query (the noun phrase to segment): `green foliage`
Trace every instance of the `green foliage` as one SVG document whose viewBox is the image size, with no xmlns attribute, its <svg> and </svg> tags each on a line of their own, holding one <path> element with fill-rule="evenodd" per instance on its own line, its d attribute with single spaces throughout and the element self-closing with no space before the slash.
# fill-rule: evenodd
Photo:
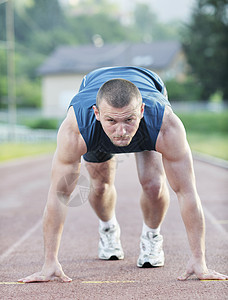
<svg viewBox="0 0 228 300">
<path fill-rule="evenodd" d="M 71 32 L 74 32 L 74 36 L 78 39 L 76 40 L 81 44 L 91 44 L 93 40 L 93 36 L 98 33 L 102 38 L 105 43 L 120 42 L 127 38 L 127 31 L 117 20 L 110 17 L 101 13 L 99 13 L 94 15 L 90 16 L 84 14 L 70 20 Z"/>
<path fill-rule="evenodd" d="M 45 118 L 37 118 L 39 119 L 29 120 L 25 121 L 24 124 L 25 125 L 33 129 L 58 129 L 59 125 L 59 120 L 55 119 Z"/>
<path fill-rule="evenodd" d="M 186 27 L 183 33 L 183 38 L 184 46 L 192 72 L 200 81 L 202 85 L 202 89 L 201 98 L 206 100 L 218 90 L 222 92 L 224 100 L 228 100 L 228 87 L 227 83 L 228 79 L 228 70 L 227 66 L 228 60 L 228 38 L 227 31 L 228 33 L 227 10 L 227 0 L 198 0 L 197 5 L 192 16 L 191 22 Z"/>
<path fill-rule="evenodd" d="M 206 112 L 177 113 L 184 125 L 187 133 L 187 138 L 189 143 L 192 150 L 227 160 L 228 160 L 228 110 L 220 113 Z"/>
<path fill-rule="evenodd" d="M 36 80 L 37 78 L 37 72 L 36 70 L 38 66 L 40 66 L 46 57 L 46 56 L 31 49 L 25 47 L 25 46 L 17 44 L 16 46 L 15 61 L 15 67 L 16 65 L 15 72 L 16 78 L 28 77 L 31 80 Z"/>
<path fill-rule="evenodd" d="M 205 112 L 187 113 L 183 113 L 179 114 L 178 115 L 182 121 L 187 131 L 206 134 L 221 133 L 228 134 L 228 111 L 225 111 L 221 113 Z"/>
<path fill-rule="evenodd" d="M 197 101 L 197 99 L 200 99 L 201 87 L 198 82 L 192 78 L 188 77 L 184 82 L 178 82 L 175 80 L 170 80 L 165 82 L 166 87 L 168 92 L 168 96 L 170 101 Z"/>
<path fill-rule="evenodd" d="M 41 107 L 41 94 L 40 81 L 36 79 L 37 80 L 31 80 L 25 77 L 23 77 L 19 79 L 18 78 L 16 87 L 17 103 L 18 107 L 29 107 L 33 108 L 37 107 Z"/>
<path fill-rule="evenodd" d="M 78 3 L 77 5 L 69 6 L 66 8 L 66 10 L 68 14 L 72 14 L 72 9 L 73 9 L 79 13 L 77 14 L 82 14 L 91 16 L 97 14 L 101 14 L 111 16 L 109 17 L 115 16 L 118 11 L 118 5 L 107 0 L 84 0 L 82 1 L 78 1 Z"/>
<path fill-rule="evenodd" d="M 5 5 L 1 4 L 3 5 L 0 5 L 0 39 L 1 41 L 5 41 L 6 39 L 6 10 Z"/>
<path fill-rule="evenodd" d="M 157 16 L 151 9 L 147 4 L 142 4 L 138 3 L 136 6 L 134 14 L 135 21 L 134 28 L 135 26 L 135 31 L 140 37 L 140 41 L 149 42 L 153 40 L 159 40 L 174 39 L 178 40 L 179 38 L 179 23 L 172 22 L 169 25 L 160 23 Z"/>
<path fill-rule="evenodd" d="M 16 40 L 22 42 L 26 43 L 31 37 L 40 33 L 52 31 L 52 30 L 63 27 L 65 24 L 65 17 L 63 12 L 57 0 L 41 0 L 37 1 L 33 0 L 31 5 L 22 9 L 17 9 L 15 13 L 15 34 Z"/>
</svg>

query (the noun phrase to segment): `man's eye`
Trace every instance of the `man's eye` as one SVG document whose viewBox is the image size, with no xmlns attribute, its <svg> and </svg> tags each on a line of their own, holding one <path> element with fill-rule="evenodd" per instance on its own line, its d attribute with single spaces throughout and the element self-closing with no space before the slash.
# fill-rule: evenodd
<svg viewBox="0 0 228 300">
<path fill-rule="evenodd" d="M 130 118 L 126 120 L 128 123 L 132 122 L 133 120 L 134 119 Z"/>
</svg>

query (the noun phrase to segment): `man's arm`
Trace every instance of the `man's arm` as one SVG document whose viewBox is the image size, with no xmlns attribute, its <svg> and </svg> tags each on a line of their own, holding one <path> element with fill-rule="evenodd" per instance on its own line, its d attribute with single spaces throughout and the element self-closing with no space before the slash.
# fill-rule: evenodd
<svg viewBox="0 0 228 300">
<path fill-rule="evenodd" d="M 195 274 L 200 279 L 227 279 L 228 277 L 211 270 L 208 271 L 205 260 L 205 221 L 200 199 L 197 192 L 191 152 L 187 141 L 184 127 L 182 123 L 169 107 L 167 107 L 165 113 L 162 127 L 157 140 L 156 147 L 157 151 L 162 154 L 164 166 L 168 180 L 172 188 L 177 195 L 183 221 L 185 225 L 192 256 L 188 263 L 186 273 L 177 279 L 184 280 L 193 274 Z"/>
<path fill-rule="evenodd" d="M 51 181 L 47 202 L 44 213 L 43 222 L 44 246 L 45 258 L 43 267 L 41 271 L 19 280 L 19 281 L 24 282 L 44 281 L 59 280 L 65 282 L 72 281 L 69 277 L 65 275 L 58 260 L 58 254 L 63 228 L 67 212 L 67 206 L 59 198 L 60 194 L 66 203 L 74 189 L 79 176 L 81 155 L 83 155 L 86 151 L 86 145 L 78 129 L 76 120 L 72 107 L 68 113 L 59 130 L 57 140 L 57 148 L 53 159 Z"/>
</svg>

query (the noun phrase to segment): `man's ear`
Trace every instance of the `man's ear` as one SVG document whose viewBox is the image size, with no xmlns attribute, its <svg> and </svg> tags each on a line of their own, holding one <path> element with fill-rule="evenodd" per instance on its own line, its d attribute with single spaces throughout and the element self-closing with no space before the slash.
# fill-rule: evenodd
<svg viewBox="0 0 228 300">
<path fill-rule="evenodd" d="M 100 116 L 98 108 L 94 105 L 93 104 L 93 108 L 95 116 L 98 121 L 100 121 Z"/>
<path fill-rule="evenodd" d="M 141 112 L 140 110 L 141 116 L 141 120 L 143 117 L 144 113 L 145 103 L 142 103 L 141 108 Z"/>
</svg>

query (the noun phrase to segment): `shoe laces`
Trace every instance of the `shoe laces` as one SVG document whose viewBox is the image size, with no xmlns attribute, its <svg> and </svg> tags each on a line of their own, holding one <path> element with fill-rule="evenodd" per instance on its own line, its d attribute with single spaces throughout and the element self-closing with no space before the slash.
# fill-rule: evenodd
<svg viewBox="0 0 228 300">
<path fill-rule="evenodd" d="M 115 227 L 114 225 L 110 227 L 102 230 L 102 238 L 103 236 L 102 240 L 106 247 L 111 248 L 116 248 L 116 247 L 118 244 L 117 237 L 115 231 Z"/>
<path fill-rule="evenodd" d="M 146 236 L 147 237 L 143 239 L 143 244 L 145 244 L 146 251 L 147 250 L 149 250 L 149 255 L 153 255 L 158 254 L 155 252 L 159 252 L 161 248 L 161 242 L 160 244 L 161 239 L 160 239 L 159 235 L 155 235 L 151 232 L 147 232 Z"/>
</svg>

